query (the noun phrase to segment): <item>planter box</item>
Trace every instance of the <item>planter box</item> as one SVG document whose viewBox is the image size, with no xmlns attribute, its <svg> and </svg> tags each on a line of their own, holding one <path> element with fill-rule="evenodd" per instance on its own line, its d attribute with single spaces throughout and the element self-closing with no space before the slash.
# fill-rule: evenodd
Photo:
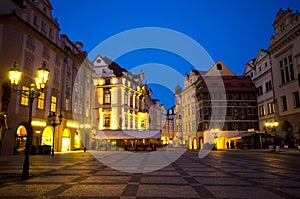
<svg viewBox="0 0 300 199">
<path fill-rule="evenodd" d="M 288 147 L 288 145 L 284 145 L 284 148 L 287 149 Z"/>
</svg>

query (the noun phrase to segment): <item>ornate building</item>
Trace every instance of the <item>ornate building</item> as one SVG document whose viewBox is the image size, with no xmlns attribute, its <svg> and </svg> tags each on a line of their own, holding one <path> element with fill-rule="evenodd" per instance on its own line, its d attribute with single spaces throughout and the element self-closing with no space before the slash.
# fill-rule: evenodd
<svg viewBox="0 0 300 199">
<path fill-rule="evenodd" d="M 200 71 L 191 69 L 189 74 L 186 75 L 184 79 L 184 89 L 182 90 L 179 85 L 175 88 L 176 114 L 177 121 L 176 122 L 177 127 L 179 136 L 180 136 L 181 141 L 182 139 L 181 144 L 186 145 L 188 145 L 191 150 L 193 148 L 194 136 L 195 138 L 197 124 L 196 119 L 196 97 L 195 99 L 196 84 L 195 84 L 200 74 Z"/>
<path fill-rule="evenodd" d="M 176 143 L 176 136 L 175 132 L 176 128 L 175 121 L 176 123 L 176 111 L 175 106 L 176 108 L 175 104 L 174 106 L 170 108 L 167 110 L 165 124 L 162 130 L 162 136 L 163 144 L 174 144 L 176 145 L 181 143 L 179 142 Z M 178 137 L 177 138 L 178 140 Z"/>
<path fill-rule="evenodd" d="M 300 15 L 298 11 L 294 12 L 289 8 L 285 10 L 280 9 L 277 14 L 273 23 L 274 33 L 270 40 L 270 46 L 268 50 L 270 54 L 272 63 L 272 72 L 274 83 L 275 107 L 276 113 L 275 117 L 279 124 L 276 131 L 277 136 L 281 137 L 283 144 L 294 147 L 295 143 L 299 145 L 300 143 L 300 124 L 299 120 L 300 108 Z"/>
<path fill-rule="evenodd" d="M 84 61 L 86 57 L 86 53 L 82 51 L 82 44 L 79 42 L 75 43 L 70 40 L 67 35 L 59 35 L 60 27 L 57 21 L 52 15 L 52 8 L 51 3 L 47 0 L 34 1 L 28 0 L 2 0 L 0 11 L 0 82 L 2 86 L 1 99 L 1 110 L 6 117 L 7 121 L 7 128 L 1 128 L 2 154 L 12 154 L 24 150 L 28 129 L 28 118 L 29 106 L 28 97 L 19 95 L 11 90 L 10 84 L 8 81 L 8 72 L 15 61 L 22 72 L 22 81 L 17 89 L 28 90 L 33 80 L 36 71 L 44 61 L 50 70 L 49 79 L 44 90 L 37 99 L 33 102 L 32 116 L 33 137 L 32 144 L 36 147 L 40 145 L 52 145 L 54 143 L 54 151 L 66 151 L 83 148 L 83 144 L 80 135 L 80 125 L 73 117 L 72 96 L 73 86 L 76 80 L 77 73 L 81 65 Z M 51 112 L 62 113 L 64 117 L 61 125 L 57 127 L 53 136 L 54 128 L 47 123 L 47 117 Z M 93 85 L 91 80 L 92 72 L 89 68 L 85 78 L 90 79 L 88 88 Z M 84 89 L 81 95 L 86 96 L 92 94 Z M 92 108 L 87 105 L 81 105 L 82 110 L 88 108 Z M 84 113 L 79 111 L 79 115 Z"/>
<path fill-rule="evenodd" d="M 196 139 L 198 148 L 205 148 L 207 143 L 208 144 L 216 143 L 217 149 L 223 149 L 227 148 L 227 142 L 232 142 L 232 148 L 240 147 L 237 139 L 244 133 L 250 131 L 252 132 L 258 130 L 256 95 L 256 89 L 249 76 L 237 76 L 232 73 L 226 65 L 219 61 L 204 75 L 201 75 L 196 84 L 196 93 L 199 110 L 197 115 L 198 129 Z"/>
<path fill-rule="evenodd" d="M 151 96 L 152 92 L 144 83 L 144 74 L 141 70 L 140 74 L 133 74 L 120 66 L 116 63 L 105 57 L 98 55 L 93 62 L 93 66 L 96 74 L 93 81 L 96 88 L 96 106 L 98 125 L 99 132 L 96 136 L 96 149 L 105 150 L 116 150 L 120 149 L 131 150 L 155 150 L 155 146 L 160 145 L 160 139 L 161 119 L 158 123 L 154 122 L 159 119 L 158 115 L 161 109 L 156 109 L 157 103 L 154 103 L 158 100 L 152 100 Z"/>
</svg>

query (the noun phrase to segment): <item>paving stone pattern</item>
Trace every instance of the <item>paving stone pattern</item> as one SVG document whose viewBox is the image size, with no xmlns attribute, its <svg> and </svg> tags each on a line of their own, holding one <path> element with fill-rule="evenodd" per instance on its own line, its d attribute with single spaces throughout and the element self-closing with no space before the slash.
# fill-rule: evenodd
<svg viewBox="0 0 300 199">
<path fill-rule="evenodd" d="M 89 153 L 80 152 L 74 153 L 57 153 L 54 157 L 37 155 L 30 157 L 30 178 L 26 180 L 21 180 L 21 176 L 23 160 L 23 155 L 7 156 L 0 156 L 0 198 L 122 198 L 126 199 L 137 198 L 232 198 L 295 198 L 300 197 L 300 171 L 281 168 L 247 161 L 232 159 L 220 159 L 217 154 L 212 153 L 202 159 L 197 158 L 197 152 L 191 151 L 187 151 L 184 155 L 170 165 L 162 169 L 147 173 L 128 173 L 115 170 L 98 161 Z"/>
</svg>

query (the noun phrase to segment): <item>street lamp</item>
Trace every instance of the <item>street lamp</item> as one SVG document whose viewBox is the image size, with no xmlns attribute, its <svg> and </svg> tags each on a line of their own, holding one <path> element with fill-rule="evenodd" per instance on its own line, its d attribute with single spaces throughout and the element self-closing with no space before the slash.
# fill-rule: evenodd
<svg viewBox="0 0 300 199">
<path fill-rule="evenodd" d="M 218 137 L 220 130 L 219 128 L 214 128 L 212 129 L 211 130 L 211 131 L 214 135 L 214 139 L 215 149 L 217 149 L 217 145 Z"/>
<path fill-rule="evenodd" d="M 276 127 L 280 124 L 276 121 L 272 122 L 273 121 L 270 122 L 266 121 L 265 124 L 266 127 L 272 130 L 272 132 L 274 132 L 276 136 Z"/>
<path fill-rule="evenodd" d="M 49 113 L 48 120 L 48 124 L 52 126 L 54 130 L 53 131 L 52 147 L 51 153 L 53 157 L 54 155 L 54 140 L 55 130 L 56 126 L 57 126 L 61 125 L 63 117 L 62 113 L 61 112 L 59 116 L 58 117 L 58 119 L 55 112 L 51 112 L 53 113 Z"/>
<path fill-rule="evenodd" d="M 14 92 L 17 92 L 20 96 L 28 98 L 29 104 L 29 112 L 27 134 L 25 150 L 24 156 L 25 155 L 23 166 L 23 170 L 22 177 L 23 179 L 27 179 L 29 174 L 29 151 L 32 144 L 33 133 L 31 124 L 32 120 L 32 105 L 35 98 L 38 98 L 45 87 L 50 72 L 48 68 L 46 66 L 45 61 L 42 65 L 42 67 L 37 70 L 35 80 L 35 85 L 33 82 L 30 86 L 30 90 L 22 90 L 17 89 L 21 79 L 22 73 L 19 68 L 18 64 L 14 63 L 13 68 L 9 70 L 9 78 Z"/>
</svg>

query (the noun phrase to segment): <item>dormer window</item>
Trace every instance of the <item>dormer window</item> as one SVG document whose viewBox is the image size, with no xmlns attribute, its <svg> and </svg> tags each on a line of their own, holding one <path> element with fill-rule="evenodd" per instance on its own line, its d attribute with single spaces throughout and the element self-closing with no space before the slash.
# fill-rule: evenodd
<svg viewBox="0 0 300 199">
<path fill-rule="evenodd" d="M 217 70 L 222 70 L 222 65 L 221 64 L 217 64 Z"/>
</svg>

